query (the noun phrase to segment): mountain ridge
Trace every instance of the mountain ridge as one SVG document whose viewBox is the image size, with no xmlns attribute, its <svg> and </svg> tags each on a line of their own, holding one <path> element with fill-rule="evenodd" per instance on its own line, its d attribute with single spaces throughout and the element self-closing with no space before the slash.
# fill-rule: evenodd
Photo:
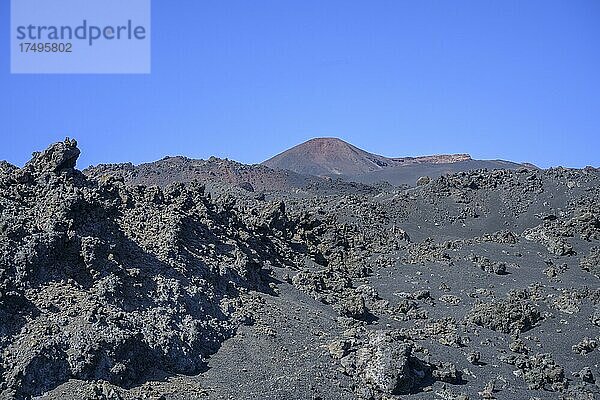
<svg viewBox="0 0 600 400">
<path fill-rule="evenodd" d="M 314 138 L 293 147 L 261 163 L 275 169 L 286 169 L 301 173 L 316 175 L 350 175 L 370 172 L 386 168 L 417 163 L 450 163 L 471 160 L 471 156 L 467 154 L 445 154 L 411 157 L 388 157 L 368 152 L 353 145 L 339 138 L 333 137 L 324 137 L 320 138 Z"/>
<path fill-rule="evenodd" d="M 525 165 L 502 160 L 475 160 L 467 153 L 449 154 L 441 154 L 411 157 L 388 157 L 368 152 L 338 138 L 328 137 L 324 138 L 314 138 L 293 147 L 261 163 L 275 170 L 287 170 L 302 174 L 333 177 L 365 183 L 374 183 L 380 181 L 386 181 L 392 184 L 413 184 L 418 177 L 428 175 L 438 176 L 442 174 L 477 169 L 515 169 L 524 167 Z"/>
<path fill-rule="evenodd" d="M 183 156 L 168 156 L 156 161 L 134 165 L 130 163 L 118 164 L 102 164 L 85 168 L 84 173 L 101 178 L 108 175 L 118 176 L 127 183 L 136 184 L 165 186 L 173 182 L 187 182 L 198 180 L 208 183 L 221 183 L 237 186 L 249 191 L 293 190 L 303 190 L 307 187 L 317 187 L 338 186 L 336 190 L 342 190 L 342 186 L 355 182 L 360 184 L 371 185 L 386 182 L 393 185 L 414 185 L 419 177 L 426 176 L 433 178 L 450 173 L 480 169 L 507 169 L 532 168 L 524 164 L 519 164 L 501 160 L 475 160 L 468 154 L 444 154 L 410 157 L 388 157 L 368 152 L 338 138 L 315 138 L 291 148 L 259 164 L 250 165 L 212 156 L 208 160 L 194 159 Z"/>
<path fill-rule="evenodd" d="M 333 181 L 329 178 L 300 174 L 287 170 L 274 170 L 264 165 L 258 164 L 249 165 L 213 156 L 206 160 L 189 158 L 184 156 L 168 156 L 156 161 L 135 165 L 131 163 L 103 164 L 89 167 L 82 171 L 86 175 L 100 180 L 117 179 L 131 185 L 140 185 L 165 187 L 172 183 L 184 183 L 199 181 L 212 188 L 221 187 L 236 187 L 247 192 L 295 191 L 328 192 L 333 190 L 338 191 L 372 191 L 372 187 L 362 184 L 356 184 L 352 182 Z"/>
</svg>

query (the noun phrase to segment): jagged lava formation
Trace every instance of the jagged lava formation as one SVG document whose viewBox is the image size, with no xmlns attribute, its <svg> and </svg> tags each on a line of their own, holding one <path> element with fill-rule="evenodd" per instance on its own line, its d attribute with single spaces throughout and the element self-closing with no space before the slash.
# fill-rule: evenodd
<svg viewBox="0 0 600 400">
<path fill-rule="evenodd" d="M 227 172 L 220 178 L 217 159 L 204 169 L 196 163 L 182 176 L 180 159 L 174 163 L 177 174 L 163 176 L 174 160 L 163 162 L 159 181 L 136 182 L 141 173 L 121 166 L 89 169 L 86 175 L 74 168 L 80 152 L 74 140 L 66 140 L 36 154 L 22 169 L 0 162 L 0 398 L 7 399 L 172 399 L 469 399 L 484 398 L 593 399 L 598 396 L 600 324 L 600 172 L 595 168 L 538 170 L 530 168 L 464 171 L 423 180 L 418 187 L 368 186 L 318 179 L 315 186 L 262 188 L 260 194 L 242 187 Z M 261 166 L 266 184 L 270 169 Z M 170 184 L 168 176 L 186 178 Z M 150 164 L 142 176 L 153 176 Z"/>
<path fill-rule="evenodd" d="M 249 290 L 270 290 L 262 275 L 266 266 L 284 262 L 268 238 L 240 220 L 232 210 L 212 203 L 200 184 L 173 184 L 163 191 L 155 187 L 127 187 L 120 181 L 91 181 L 74 168 L 79 152 L 75 141 L 67 140 L 36 154 L 21 170 L 4 163 L 0 180 L 0 301 L 1 392 L 3 397 L 24 398 L 40 394 L 71 378 L 86 380 L 103 380 L 125 387 L 144 381 L 157 372 L 179 374 L 197 374 L 205 368 L 207 356 L 215 352 L 223 340 L 232 335 L 236 325 L 249 319 L 239 305 L 240 293 Z"/>
</svg>

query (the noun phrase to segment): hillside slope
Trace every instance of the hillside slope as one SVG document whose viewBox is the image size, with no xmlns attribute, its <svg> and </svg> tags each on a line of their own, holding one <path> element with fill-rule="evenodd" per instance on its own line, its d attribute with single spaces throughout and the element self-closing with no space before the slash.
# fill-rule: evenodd
<svg viewBox="0 0 600 400">
<path fill-rule="evenodd" d="M 434 155 L 430 156 L 392 158 L 374 154 L 358 148 L 338 138 L 316 138 L 293 147 L 261 163 L 276 170 L 289 170 L 297 173 L 321 176 L 338 177 L 344 180 L 360 182 L 368 184 L 384 181 L 396 185 L 408 184 L 413 185 L 420 176 L 429 176 L 435 178 L 443 174 L 478 169 L 514 169 L 522 167 L 522 165 L 506 161 L 482 160 L 474 160 L 467 154 Z"/>
<path fill-rule="evenodd" d="M 320 177 L 301 174 L 287 170 L 275 170 L 263 165 L 248 165 L 226 159 L 212 157 L 207 160 L 194 159 L 178 156 L 176 157 L 166 157 L 158 161 L 136 165 L 130 163 L 116 164 L 103 164 L 87 168 L 83 172 L 86 176 L 101 180 L 105 180 L 111 177 L 119 179 L 130 185 L 140 185 L 164 187 L 172 183 L 188 183 L 196 181 L 200 181 L 212 190 L 216 188 L 231 190 L 232 187 L 247 192 L 271 192 L 282 191 L 315 192 L 372 191 L 370 187 L 363 185 L 331 180 Z"/>
</svg>

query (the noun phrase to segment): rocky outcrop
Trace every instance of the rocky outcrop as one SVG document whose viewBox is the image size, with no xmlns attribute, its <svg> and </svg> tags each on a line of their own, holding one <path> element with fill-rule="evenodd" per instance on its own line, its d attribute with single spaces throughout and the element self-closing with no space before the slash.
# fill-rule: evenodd
<svg viewBox="0 0 600 400">
<path fill-rule="evenodd" d="M 414 344 L 394 332 L 377 331 L 365 333 L 366 332 L 349 331 L 346 338 L 331 343 L 329 347 L 332 356 L 338 359 L 346 373 L 360 380 L 356 390 L 359 397 L 367 399 L 375 396 L 408 394 L 417 390 L 425 384 L 430 383 L 432 368 L 414 355 Z"/>
<path fill-rule="evenodd" d="M 207 357 L 218 349 L 222 341 L 231 336 L 239 324 L 249 321 L 249 315 L 239 301 L 248 290 L 270 290 L 265 282 L 265 265 L 276 266 L 283 262 L 269 236 L 240 220 L 234 210 L 211 201 L 200 184 L 173 184 L 162 190 L 156 187 L 127 187 L 114 178 L 101 182 L 89 179 L 74 169 L 79 152 L 75 141 L 66 139 L 35 155 L 22 169 L 3 168 L 0 177 L 0 317 L 1 398 L 27 398 L 40 394 L 69 379 L 102 380 L 121 386 L 128 386 L 143 382 L 157 370 L 172 374 L 195 374 L 205 369 Z M 262 218 L 277 219 L 278 215 L 266 212 Z"/>
<path fill-rule="evenodd" d="M 469 313 L 466 318 L 467 321 L 476 325 L 499 332 L 508 334 L 525 332 L 531 329 L 542 318 L 540 313 L 533 303 L 522 300 L 507 299 L 486 303 L 481 303 L 475 306 Z"/>
<path fill-rule="evenodd" d="M 77 146 L 77 141 L 68 138 L 63 142 L 59 142 L 52 145 L 47 149 L 41 152 L 35 153 L 34 152 L 32 160 L 28 162 L 24 168 L 27 171 L 34 173 L 52 172 L 57 173 L 64 171 L 70 171 L 74 170 L 80 151 Z"/>
</svg>

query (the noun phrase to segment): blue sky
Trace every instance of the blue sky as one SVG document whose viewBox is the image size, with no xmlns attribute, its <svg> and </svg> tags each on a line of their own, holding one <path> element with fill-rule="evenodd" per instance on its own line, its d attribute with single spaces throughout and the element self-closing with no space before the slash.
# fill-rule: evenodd
<svg viewBox="0 0 600 400">
<path fill-rule="evenodd" d="M 537 1 L 267 0 L 154 0 L 152 20 L 152 75 L 10 75 L 9 30 L 3 27 L 0 43 L 0 157 L 21 166 L 33 152 L 67 136 L 78 138 L 82 152 L 79 167 L 105 162 L 143 162 L 180 154 L 200 159 L 215 155 L 249 163 L 259 162 L 297 143 L 318 136 L 337 136 L 369 151 L 391 156 L 467 152 L 478 158 L 534 162 L 542 167 L 600 165 L 600 1 Z M 0 2 L 0 25 L 9 26 L 9 1 Z"/>
</svg>

